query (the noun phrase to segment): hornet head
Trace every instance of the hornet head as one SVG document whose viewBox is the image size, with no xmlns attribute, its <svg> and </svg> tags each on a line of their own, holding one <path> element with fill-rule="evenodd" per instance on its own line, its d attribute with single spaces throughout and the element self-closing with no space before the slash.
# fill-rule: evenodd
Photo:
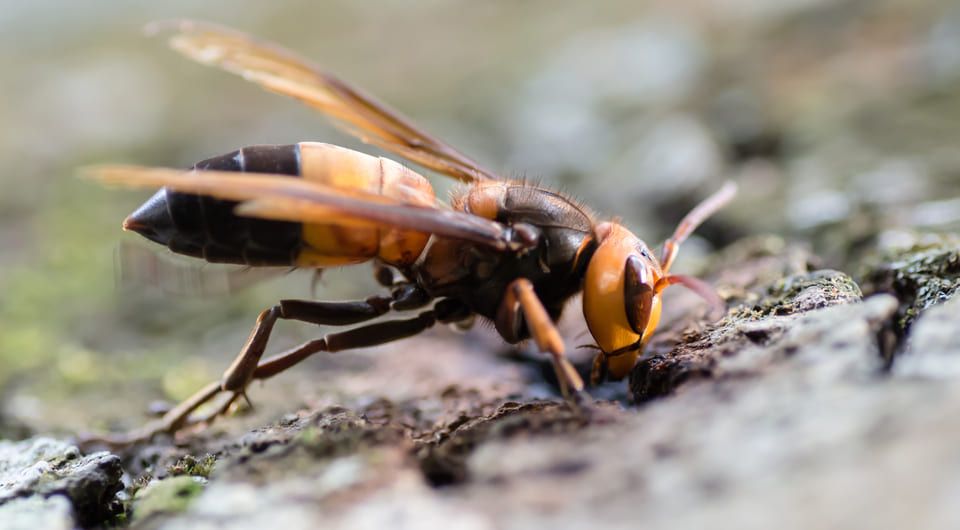
<svg viewBox="0 0 960 530">
<path fill-rule="evenodd" d="M 664 276 L 660 263 L 644 242 L 621 225 L 607 221 L 597 226 L 596 233 L 599 244 L 586 270 L 583 297 L 583 311 L 588 327 L 600 350 L 595 367 L 616 380 L 628 374 L 636 361 L 646 341 L 659 322 L 661 310 L 658 283 Z M 601 361 L 605 366 L 597 366 Z"/>
</svg>

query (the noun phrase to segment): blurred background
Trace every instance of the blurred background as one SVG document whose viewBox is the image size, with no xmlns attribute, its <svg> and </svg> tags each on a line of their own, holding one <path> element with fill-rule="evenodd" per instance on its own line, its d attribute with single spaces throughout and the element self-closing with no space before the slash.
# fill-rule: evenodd
<svg viewBox="0 0 960 530">
<path fill-rule="evenodd" d="M 884 246 L 908 243 L 914 230 L 956 230 L 960 217 L 960 4 L 946 0 L 678 0 L 671 2 L 558 3 L 542 0 L 377 2 L 281 0 L 273 2 L 88 2 L 0 0 L 0 373 L 0 438 L 28 430 L 70 432 L 138 425 L 151 401 L 177 401 L 221 373 L 242 342 L 257 313 L 281 297 L 310 297 L 310 274 L 294 272 L 227 295 L 203 293 L 191 279 L 176 294 L 152 284 L 118 287 L 117 248 L 140 241 L 120 230 L 120 221 L 150 193 L 106 189 L 74 177 L 86 163 L 121 162 L 179 167 L 250 144 L 326 141 L 377 153 L 329 127 L 322 118 L 293 101 L 268 94 L 230 75 L 188 62 L 140 31 L 146 22 L 168 18 L 197 18 L 233 26 L 288 46 L 390 103 L 438 135 L 502 174 L 539 179 L 583 199 L 603 217 L 619 217 L 651 244 L 658 244 L 691 206 L 730 177 L 741 183 L 739 198 L 684 247 L 678 268 L 693 273 L 712 249 L 750 234 L 771 233 L 808 242 L 829 266 L 855 274 L 861 256 Z M 366 357 L 316 359 L 275 386 L 293 401 L 324 390 L 326 363 L 340 363 L 362 380 Z M 366 266 L 357 271 L 330 272 L 317 288 L 318 297 L 343 298 L 374 289 Z M 282 325 L 272 348 L 293 345 L 317 333 L 306 326 Z M 223 279 L 222 269 L 192 265 L 185 272 Z M 451 188 L 444 178 L 434 178 L 439 191 Z"/>
</svg>

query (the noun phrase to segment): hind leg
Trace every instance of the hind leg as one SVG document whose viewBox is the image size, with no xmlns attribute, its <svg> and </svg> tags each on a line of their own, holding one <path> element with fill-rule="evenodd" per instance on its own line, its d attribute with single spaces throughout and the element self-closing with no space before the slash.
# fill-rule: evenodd
<svg viewBox="0 0 960 530">
<path fill-rule="evenodd" d="M 371 297 L 364 301 L 350 302 L 321 302 L 286 300 L 261 313 L 254 328 L 241 351 L 219 381 L 210 383 L 169 411 L 160 419 L 134 431 L 116 436 L 88 437 L 81 442 L 126 445 L 147 440 L 162 432 L 174 433 L 190 425 L 208 422 L 227 411 L 236 398 L 245 397 L 246 386 L 254 379 L 266 379 L 318 352 L 331 352 L 381 344 L 416 334 L 432 326 L 438 317 L 435 310 L 427 311 L 411 319 L 390 321 L 366 325 L 343 332 L 330 334 L 269 358 L 260 360 L 277 319 L 288 319 L 327 325 L 347 325 L 375 318 L 388 312 L 392 306 L 406 300 L 408 305 L 412 304 L 408 290 L 399 289 L 392 297 Z M 230 397 L 206 416 L 195 417 L 194 412 L 223 392 L 230 392 Z M 449 309 L 450 304 L 438 304 L 436 309 L 447 311 L 440 316 L 461 319 L 463 315 Z"/>
</svg>

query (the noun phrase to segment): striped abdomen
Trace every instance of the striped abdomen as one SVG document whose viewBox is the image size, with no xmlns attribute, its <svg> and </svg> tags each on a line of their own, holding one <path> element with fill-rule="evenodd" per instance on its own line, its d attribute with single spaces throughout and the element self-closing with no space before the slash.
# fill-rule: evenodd
<svg viewBox="0 0 960 530">
<path fill-rule="evenodd" d="M 201 258 L 211 262 L 255 265 L 286 265 L 308 267 L 322 267 L 357 263 L 376 257 L 397 267 L 413 264 L 425 246 L 430 235 L 392 228 L 342 227 L 335 224 L 306 224 L 241 217 L 234 214 L 235 202 L 162 189 L 124 221 L 124 226 L 168 247 L 174 252 Z M 388 159 L 374 157 L 328 144 L 302 142 L 298 144 L 251 146 L 197 163 L 196 169 L 279 174 L 302 178 L 343 189 L 361 190 L 395 199 L 399 202 L 433 206 L 435 199 L 432 187 L 422 176 Z"/>
</svg>

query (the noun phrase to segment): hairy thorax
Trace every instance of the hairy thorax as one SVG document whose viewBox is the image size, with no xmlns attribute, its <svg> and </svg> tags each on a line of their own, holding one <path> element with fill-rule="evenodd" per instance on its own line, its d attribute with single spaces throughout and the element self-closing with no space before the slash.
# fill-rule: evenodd
<svg viewBox="0 0 960 530">
<path fill-rule="evenodd" d="M 433 296 L 460 299 L 479 315 L 493 320 L 508 283 L 522 276 L 533 283 L 537 294 L 552 317 L 558 317 L 566 301 L 581 289 L 583 271 L 595 247 L 592 217 L 584 208 L 565 196 L 526 183 L 492 182 L 471 187 L 467 192 L 454 197 L 452 205 L 456 209 L 494 220 L 512 227 L 523 225 L 537 232 L 537 247 L 514 253 L 498 251 L 477 245 L 437 237 L 428 248 L 418 272 L 418 282 Z"/>
</svg>

